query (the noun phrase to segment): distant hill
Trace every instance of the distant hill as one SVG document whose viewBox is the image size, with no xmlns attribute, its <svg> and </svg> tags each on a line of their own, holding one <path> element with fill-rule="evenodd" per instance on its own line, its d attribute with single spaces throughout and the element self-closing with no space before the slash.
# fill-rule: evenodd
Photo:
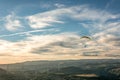
<svg viewBox="0 0 120 80">
<path fill-rule="evenodd" d="M 88 59 L 84 60 L 66 60 L 48 61 L 29 61 L 21 63 L 11 64 L 6 64 L 0 65 L 0 67 L 3 69 L 0 69 L 0 76 L 0 80 L 28 80 L 32 79 L 39 80 L 120 80 L 120 59 Z M 4 74 L 4 77 L 1 77 L 3 76 Z M 7 70 L 2 70 L 5 69 Z M 84 76 L 85 74 L 85 78 Z M 88 77 L 89 76 L 91 77 Z M 3 78 L 5 79 L 2 79 Z"/>
<path fill-rule="evenodd" d="M 39 71 L 38 70 L 42 72 L 44 72 L 51 69 L 56 69 L 61 68 L 74 66 L 75 67 L 79 67 L 85 69 L 90 68 L 90 67 L 95 69 L 99 67 L 104 67 L 109 68 L 114 66 L 115 67 L 120 65 L 120 59 L 84 59 L 82 60 L 64 60 L 50 61 L 29 61 L 21 63 L 11 64 L 6 64 L 0 65 L 0 69 L 1 68 L 5 69 L 9 71 L 19 70 L 17 71 L 26 70 L 24 71 L 29 70 L 35 70 Z M 107 67 L 108 66 L 110 67 Z"/>
</svg>

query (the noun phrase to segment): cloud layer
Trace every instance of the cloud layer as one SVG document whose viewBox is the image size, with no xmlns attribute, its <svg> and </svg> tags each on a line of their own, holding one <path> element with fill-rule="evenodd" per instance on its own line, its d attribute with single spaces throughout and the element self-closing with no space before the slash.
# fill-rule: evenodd
<svg viewBox="0 0 120 80">
<path fill-rule="evenodd" d="M 0 35 L 0 38 L 4 37 L 8 37 L 22 35 L 26 35 L 25 39 L 17 42 L 13 42 L 6 40 L 0 39 L 0 57 L 4 59 L 10 57 L 8 56 L 16 57 L 20 57 L 25 56 L 24 60 L 49 59 L 47 60 L 56 59 L 73 59 L 92 58 L 119 58 L 120 56 L 120 34 L 119 32 L 120 28 L 120 24 L 119 19 L 120 21 L 120 15 L 118 14 L 114 14 L 100 10 L 91 8 L 87 5 L 78 6 L 66 7 L 63 5 L 55 4 L 58 8 L 56 9 L 31 15 L 23 17 L 18 17 L 14 15 L 16 14 L 11 14 L 7 16 L 4 18 L 6 22 L 4 26 L 7 30 L 11 31 L 15 31 L 23 28 L 23 30 L 24 32 L 20 32 L 7 35 Z M 36 34 L 32 34 L 32 33 L 37 32 L 35 33 L 43 32 L 47 32 L 49 31 L 51 33 L 56 31 L 50 26 L 54 26 L 54 24 L 66 24 L 67 21 L 65 19 L 67 18 L 78 21 L 78 25 L 79 24 L 87 30 L 89 31 L 89 35 L 93 39 L 89 41 L 83 41 L 79 38 L 82 36 L 77 34 L 79 33 L 75 31 L 71 32 L 62 32 L 54 34 L 39 34 L 41 35 Z M 25 28 L 26 29 L 29 28 L 32 30 L 24 31 Z M 56 26 L 59 31 L 61 29 Z M 45 31 L 45 28 L 49 28 L 47 29 Z M 31 35 L 28 35 L 26 34 L 30 34 Z M 86 45 L 86 47 L 83 46 Z M 14 59 L 17 60 L 17 58 Z"/>
</svg>

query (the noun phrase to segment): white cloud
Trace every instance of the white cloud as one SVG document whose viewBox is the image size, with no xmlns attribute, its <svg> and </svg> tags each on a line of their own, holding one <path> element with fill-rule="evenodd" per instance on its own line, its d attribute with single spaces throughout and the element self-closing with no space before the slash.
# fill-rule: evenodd
<svg viewBox="0 0 120 80">
<path fill-rule="evenodd" d="M 47 26 L 52 26 L 52 23 L 65 23 L 61 21 L 60 21 L 58 17 L 59 13 L 56 11 L 49 11 L 51 12 L 46 12 L 37 14 L 30 16 L 26 17 L 26 20 L 27 18 L 29 22 L 28 23 L 30 26 L 31 27 L 35 29 L 40 28 L 49 27 Z M 57 15 L 57 13 L 58 13 L 58 14 Z"/>
<path fill-rule="evenodd" d="M 7 56 L 3 53 L 13 56 L 25 56 L 30 58 L 24 60 L 28 60 L 32 59 L 33 60 L 42 58 L 43 59 L 78 59 L 83 58 L 86 56 L 82 53 L 88 53 L 90 54 L 94 52 L 98 52 L 97 58 L 106 58 L 110 57 L 111 58 L 115 58 L 115 55 L 119 55 L 120 45 L 120 35 L 119 31 L 120 27 L 120 22 L 118 21 L 115 22 L 114 20 L 120 18 L 120 15 L 116 15 L 106 12 L 103 13 L 101 10 L 92 9 L 87 6 L 74 6 L 72 7 L 64 8 L 60 8 L 53 10 L 41 13 L 35 14 L 36 15 L 27 16 L 26 19 L 28 19 L 28 23 L 31 28 L 35 29 L 47 27 L 54 25 L 54 23 L 60 23 L 58 24 L 65 23 L 64 21 L 63 23 L 64 18 L 68 17 L 72 19 L 73 20 L 78 20 L 79 22 L 84 21 L 88 21 L 88 23 L 79 23 L 89 31 L 91 36 L 93 39 L 94 40 L 90 41 L 84 43 L 88 46 L 86 48 L 82 45 L 84 45 L 80 39 L 80 38 L 81 37 L 74 33 L 53 34 L 41 35 L 32 35 L 26 38 L 27 39 L 22 41 L 16 42 L 11 42 L 3 40 L 0 41 L 1 46 L 0 49 L 0 55 L 3 56 Z M 34 32 L 40 32 L 45 30 L 39 29 L 41 30 L 36 30 L 24 32 L 17 33 L 6 35 L 1 35 L 0 37 L 6 37 L 19 35 L 28 34 Z M 7 21 L 11 23 L 9 24 L 13 26 L 8 26 L 8 30 L 14 30 L 18 28 L 14 26 L 11 21 L 12 16 L 10 14 L 8 17 Z M 15 25 L 20 26 L 19 21 L 18 22 L 14 22 L 15 19 L 16 21 L 16 18 L 13 18 L 13 22 Z M 95 56 L 91 58 L 95 58 L 97 56 Z M 51 32 L 54 31 L 53 29 Z M 87 58 L 89 58 L 88 55 Z M 49 54 L 49 58 L 48 56 Z"/>
<path fill-rule="evenodd" d="M 28 23 L 30 26 L 31 27 L 35 29 L 40 28 L 42 28 L 50 26 L 55 23 L 65 23 L 61 20 L 65 18 L 65 15 L 67 17 L 71 17 L 73 15 L 73 16 L 77 14 L 73 14 L 76 13 L 78 10 L 77 9 L 78 5 L 77 7 L 75 6 L 76 7 L 63 8 L 59 8 L 54 10 L 48 11 L 41 13 L 40 13 L 26 17 L 27 20 L 28 18 Z M 81 11 L 81 9 L 83 7 L 79 7 Z"/>
<path fill-rule="evenodd" d="M 109 51 L 105 50 L 106 46 L 101 45 L 94 41 L 89 41 L 85 43 L 87 46 L 88 47 L 84 47 L 84 45 L 80 39 L 80 36 L 77 35 L 73 33 L 61 33 L 63 34 L 46 35 L 41 35 L 37 36 L 33 35 L 24 40 L 17 42 L 12 42 L 4 40 L 0 40 L 0 58 L 2 59 L 7 57 L 11 57 L 9 59 L 14 62 L 14 60 L 18 61 L 35 60 L 53 60 L 62 59 L 60 60 L 67 59 L 81 59 L 85 58 L 87 59 L 92 58 L 96 58 L 96 57 L 100 59 L 101 58 L 106 58 L 111 57 L 110 55 L 112 55 L 113 59 L 115 55 L 112 54 L 115 52 L 119 53 L 119 50 L 116 49 L 115 51 L 113 48 L 112 53 L 109 49 L 107 50 Z M 88 52 L 90 56 L 93 52 L 97 52 L 99 54 L 96 56 L 94 56 L 90 57 L 83 54 L 87 52 Z M 105 52 L 111 52 L 109 54 Z M 119 58 L 118 56 L 117 58 Z"/>
<path fill-rule="evenodd" d="M 20 20 L 18 20 L 14 13 L 12 13 L 8 15 L 5 17 L 5 23 L 6 21 L 5 25 L 6 29 L 12 31 L 14 31 L 21 27 L 22 27 L 22 22 L 21 24 Z"/>
<path fill-rule="evenodd" d="M 41 29 L 28 31 L 15 33 L 6 35 L 0 35 L 0 37 L 8 37 L 20 35 L 28 35 L 28 36 L 33 34 L 30 33 L 41 32 L 50 32 L 55 31 L 53 32 L 58 31 L 59 31 L 59 30 L 52 28 L 54 29 Z"/>
<path fill-rule="evenodd" d="M 83 6 L 77 6 L 62 8 L 60 8 L 48 11 L 40 13 L 26 17 L 27 21 L 28 19 L 28 25 L 29 23 L 30 27 L 34 28 L 34 29 L 47 27 L 49 26 L 53 26 L 54 23 L 65 23 L 63 22 L 64 18 L 68 17 L 76 20 L 77 19 L 79 21 L 88 21 L 86 20 L 96 22 L 103 23 L 108 20 L 111 19 L 115 19 L 119 16 L 118 15 L 114 15 L 110 13 L 106 12 L 104 12 L 104 13 L 100 10 L 89 8 L 89 6 L 85 5 L 81 5 Z"/>
<path fill-rule="evenodd" d="M 22 20 L 26 20 L 27 18 L 27 23 L 25 24 L 28 24 L 31 28 L 35 29 L 47 27 L 52 26 L 54 26 L 55 23 L 59 23 L 59 24 L 63 23 L 61 24 L 65 23 L 65 20 L 64 19 L 68 17 L 69 18 L 74 19 L 80 21 L 89 21 L 93 22 L 94 26 L 95 24 L 94 28 L 99 27 L 100 30 L 101 26 L 105 26 L 103 25 L 104 23 L 105 22 L 110 19 L 116 19 L 116 18 L 120 16 L 118 15 L 114 15 L 110 13 L 106 12 L 104 12 L 104 13 L 100 10 L 89 8 L 89 6 L 87 5 L 81 5 L 83 6 L 79 6 L 65 7 L 61 8 L 61 7 L 56 9 L 44 12 L 43 12 L 29 16 L 28 16 L 24 18 L 22 18 Z M 19 28 L 23 25 L 24 25 L 24 24 L 20 22 L 20 20 L 16 17 L 14 13 L 11 14 L 10 13 L 7 17 L 6 15 L 6 23 L 5 25 L 8 30 L 15 30 Z M 96 25 L 99 23 L 100 23 L 99 26 Z M 57 4 L 55 5 L 59 5 L 61 4 Z"/>
<path fill-rule="evenodd" d="M 33 36 L 27 37 L 27 39 L 23 41 L 16 42 L 12 42 L 4 40 L 0 40 L 1 47 L 0 45 L 1 49 L 0 47 L 1 52 L 0 53 L 7 53 L 7 52 L 11 54 L 12 56 L 15 52 L 15 54 L 19 54 L 23 55 L 23 54 L 27 53 L 25 54 L 29 53 L 29 50 L 30 52 L 32 48 L 38 47 L 42 46 L 41 47 L 53 42 L 64 40 L 64 39 L 66 35 L 61 34 L 59 35 L 47 35 Z M 20 53 L 24 53 L 22 54 Z"/>
</svg>

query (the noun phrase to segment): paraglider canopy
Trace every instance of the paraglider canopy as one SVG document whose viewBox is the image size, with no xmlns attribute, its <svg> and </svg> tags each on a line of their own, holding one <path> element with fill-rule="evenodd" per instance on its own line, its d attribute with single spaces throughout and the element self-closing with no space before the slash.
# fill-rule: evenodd
<svg viewBox="0 0 120 80">
<path fill-rule="evenodd" d="M 91 40 L 92 39 L 88 36 L 82 36 L 81 39 L 87 39 Z"/>
<path fill-rule="evenodd" d="M 84 47 L 85 49 L 87 46 L 86 42 L 90 40 L 93 40 L 88 36 L 83 36 L 80 38 L 82 41 L 82 43 Z"/>
</svg>

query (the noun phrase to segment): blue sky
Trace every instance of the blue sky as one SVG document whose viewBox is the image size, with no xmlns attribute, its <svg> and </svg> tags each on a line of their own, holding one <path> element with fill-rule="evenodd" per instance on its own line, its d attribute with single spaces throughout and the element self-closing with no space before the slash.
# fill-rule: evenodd
<svg viewBox="0 0 120 80">
<path fill-rule="evenodd" d="M 6 0 L 0 0 L 0 33 L 0 42 L 1 46 L 0 51 L 1 49 L 0 55 L 1 59 L 0 60 L 1 62 L 4 61 L 4 63 L 18 62 L 30 60 L 50 60 L 71 59 L 86 59 L 93 58 L 97 59 L 106 58 L 115 58 L 115 59 L 120 57 L 119 46 L 120 48 L 120 32 L 119 34 L 120 26 L 120 4 L 119 6 L 120 0 L 18 0 L 10 0 L 12 1 Z M 90 41 L 85 40 L 81 40 L 80 37 L 85 35 L 89 36 L 93 39 Z M 95 54 L 97 53 L 94 52 L 97 52 L 98 56 L 90 56 Z M 90 54 L 88 56 L 84 55 L 84 53 Z M 3 60 L 8 59 L 9 59 L 9 62 Z M 86 46 L 88 47 L 84 47 L 84 44 L 88 45 Z"/>
</svg>

